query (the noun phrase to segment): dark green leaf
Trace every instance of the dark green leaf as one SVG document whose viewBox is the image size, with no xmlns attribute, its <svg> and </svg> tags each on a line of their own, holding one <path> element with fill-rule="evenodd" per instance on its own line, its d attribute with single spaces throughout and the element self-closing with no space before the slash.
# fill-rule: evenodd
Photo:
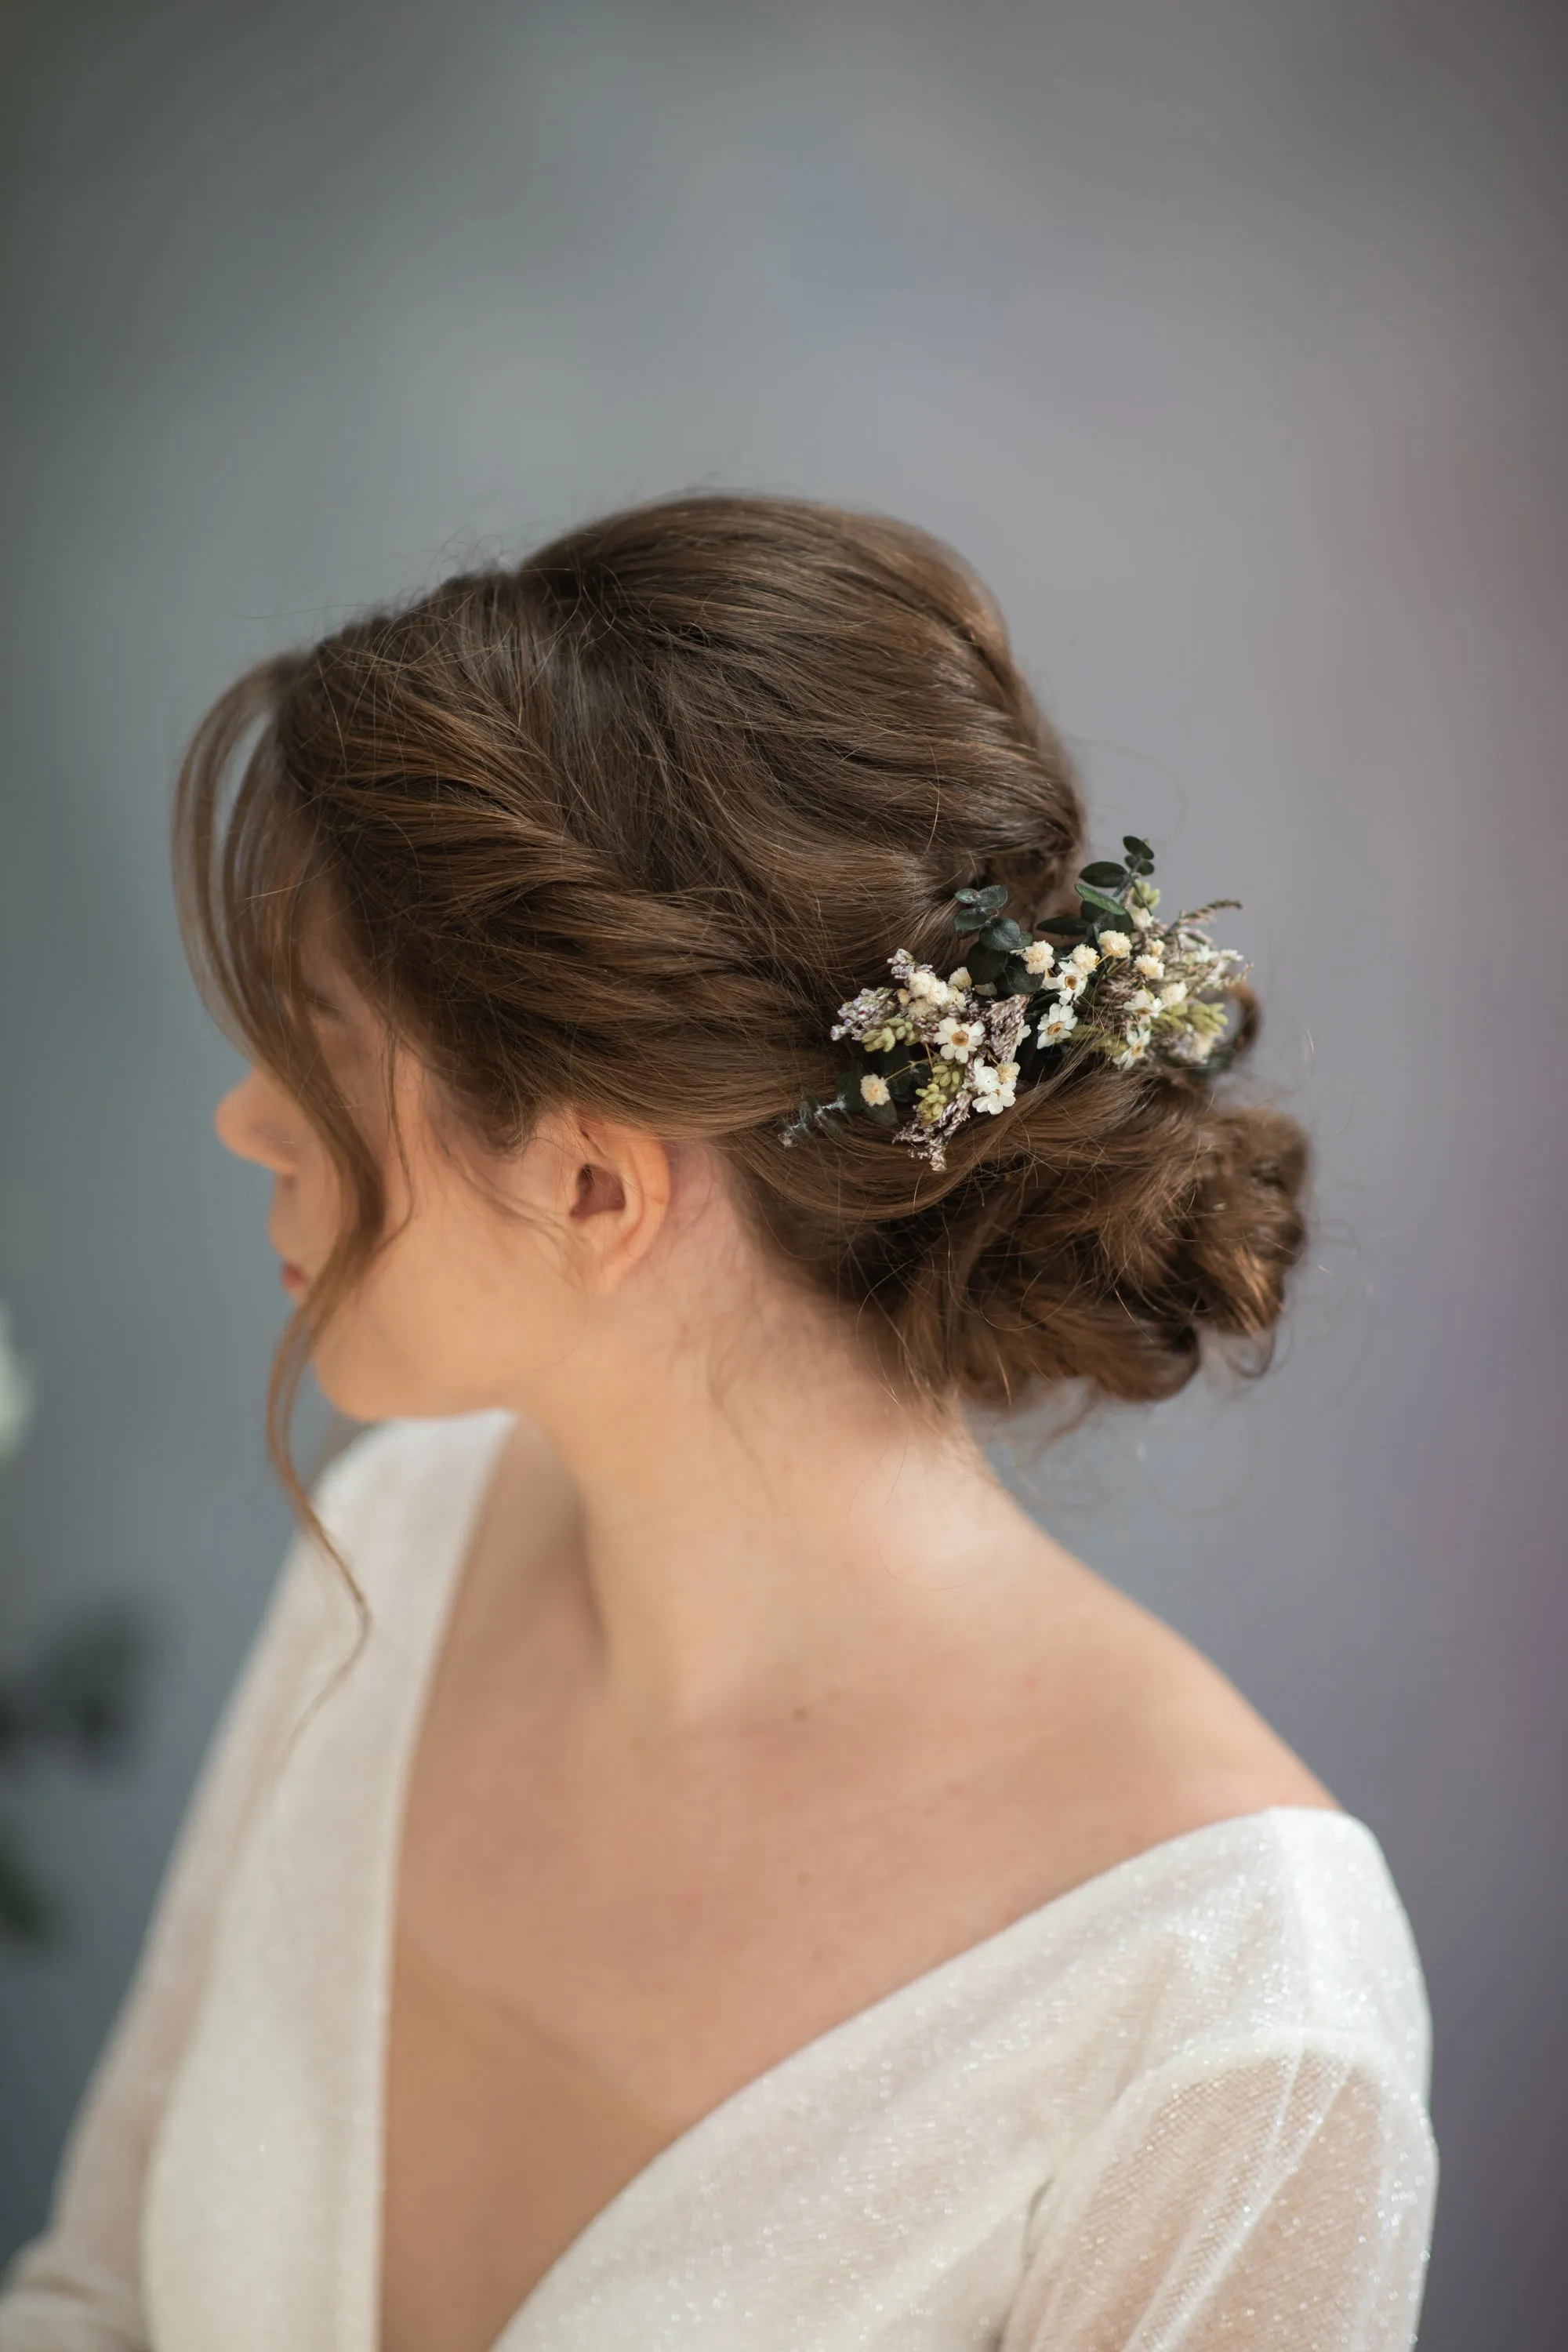
<svg viewBox="0 0 1568 2352">
<path fill-rule="evenodd" d="M 965 961 L 973 978 L 976 982 L 996 981 L 1007 959 L 1005 953 L 994 950 L 978 941 L 968 953 Z"/>
<path fill-rule="evenodd" d="M 1100 861 L 1089 865 L 1083 869 L 1079 878 L 1091 884 L 1111 889 L 1118 889 L 1124 886 L 1129 877 L 1127 868 L 1122 865 L 1108 861 Z"/>
<path fill-rule="evenodd" d="M 990 921 L 981 935 L 982 944 L 987 949 L 1004 952 L 1021 952 L 1029 943 L 1027 935 L 1012 918 Z"/>
<path fill-rule="evenodd" d="M 1013 957 L 1008 960 L 997 982 L 999 992 L 1005 995 L 1033 994 L 1044 986 L 1044 977 L 1031 972 L 1020 958 Z"/>
<path fill-rule="evenodd" d="M 1128 856 L 1129 864 L 1136 873 L 1146 875 L 1153 871 L 1154 858 L 1152 849 L 1147 842 L 1137 836 L 1128 835 L 1123 837 L 1123 845 Z"/>
<path fill-rule="evenodd" d="M 994 885 L 982 887 L 965 887 L 953 895 L 953 926 L 961 934 L 980 929 L 987 920 L 1005 905 L 1008 896 L 1005 886 Z"/>
<path fill-rule="evenodd" d="M 1126 920 L 1126 910 L 1121 902 L 1081 880 L 1077 885 L 1078 894 L 1086 906 L 1093 908 L 1102 917 L 1108 917 L 1117 923 Z"/>
</svg>

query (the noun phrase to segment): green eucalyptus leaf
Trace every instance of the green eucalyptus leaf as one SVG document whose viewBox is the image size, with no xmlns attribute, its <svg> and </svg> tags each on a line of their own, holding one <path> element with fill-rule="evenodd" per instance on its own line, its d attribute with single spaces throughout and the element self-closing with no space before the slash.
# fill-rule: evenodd
<svg viewBox="0 0 1568 2352">
<path fill-rule="evenodd" d="M 1020 957 L 1008 958 L 997 983 L 999 992 L 1005 995 L 1032 995 L 1045 985 L 1044 976 L 1032 973 Z"/>
<path fill-rule="evenodd" d="M 1083 868 L 1079 880 L 1114 890 L 1123 887 L 1129 878 L 1128 869 L 1122 865 L 1108 861 L 1099 861 Z"/>
<path fill-rule="evenodd" d="M 1087 907 L 1096 909 L 1102 918 L 1108 917 L 1119 924 L 1126 919 L 1126 908 L 1120 900 L 1111 897 L 1080 878 L 1077 886 L 1078 895 Z"/>
<path fill-rule="evenodd" d="M 1123 845 L 1128 856 L 1128 864 L 1135 873 L 1146 876 L 1153 870 L 1154 855 L 1149 844 L 1139 836 L 1128 835 L 1123 837 Z"/>
<path fill-rule="evenodd" d="M 1029 943 L 1028 936 L 1012 918 L 989 921 L 981 935 L 983 947 L 1003 952 L 1020 953 Z"/>
<path fill-rule="evenodd" d="M 1006 953 L 977 942 L 966 956 L 966 964 L 973 981 L 977 982 L 993 982 L 996 981 L 1007 960 Z"/>
<path fill-rule="evenodd" d="M 953 894 L 953 926 L 961 934 L 981 929 L 989 919 L 1005 906 L 1009 894 L 1005 886 L 994 885 L 982 887 L 966 887 Z"/>
<path fill-rule="evenodd" d="M 877 1127 L 889 1129 L 895 1128 L 901 1123 L 903 1114 L 897 1103 L 889 1102 L 886 1104 L 864 1106 L 865 1115 Z"/>
</svg>

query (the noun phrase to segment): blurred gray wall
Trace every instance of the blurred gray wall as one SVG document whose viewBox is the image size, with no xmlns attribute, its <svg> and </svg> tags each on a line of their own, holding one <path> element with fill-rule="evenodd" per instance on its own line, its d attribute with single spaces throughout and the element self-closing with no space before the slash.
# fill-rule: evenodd
<svg viewBox="0 0 1568 2352">
<path fill-rule="evenodd" d="M 1319 1138 L 1321 1236 L 1285 1361 L 1262 1387 L 1120 1420 L 1017 1472 L 1068 1538 L 1206 1645 L 1384 1842 L 1423 1945 L 1436 2009 L 1443 2195 L 1424 2345 L 1558 2347 L 1567 2299 L 1563 1684 L 1563 985 L 1551 927 L 1563 894 L 1564 328 L 1561 12 L 1502 0 L 1113 0 L 702 6 L 694 0 L 127 5 L 44 0 L 5 12 L 5 732 L 0 753 L 0 1022 L 4 1034 L 1 1284 L 41 1389 L 36 1437 L 0 1494 L 0 1649 L 16 1650 L 91 1595 L 140 1594 L 163 1629 L 153 1724 L 129 1769 L 109 1780 L 50 1769 L 0 1794 L 71 1906 L 62 1948 L 0 1961 L 0 2250 L 37 2226 L 62 2129 L 127 1974 L 176 1813 L 285 1538 L 258 1440 L 265 1355 L 279 1316 L 258 1180 L 224 1161 L 206 1120 L 231 1067 L 184 979 L 163 870 L 166 787 L 182 735 L 235 668 L 342 613 L 620 501 L 689 484 L 765 486 L 894 509 L 950 536 L 994 583 L 1040 689 L 1079 748 L 1106 840 L 1145 830 L 1180 894 L 1235 890 L 1271 1018 L 1267 1066 Z"/>
</svg>

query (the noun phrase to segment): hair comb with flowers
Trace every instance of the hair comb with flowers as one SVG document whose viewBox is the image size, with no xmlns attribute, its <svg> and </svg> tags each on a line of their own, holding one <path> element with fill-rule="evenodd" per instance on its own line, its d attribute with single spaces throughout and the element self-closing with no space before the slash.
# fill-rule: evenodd
<svg viewBox="0 0 1568 2352">
<path fill-rule="evenodd" d="M 960 889 L 952 901 L 953 927 L 965 959 L 944 978 L 901 949 L 889 959 L 892 984 L 865 989 L 839 1006 L 831 1038 L 847 1042 L 853 1056 L 830 1100 L 807 1095 L 781 1137 L 790 1146 L 839 1120 L 862 1116 L 942 1171 L 950 1137 L 973 1114 L 998 1115 L 1014 1106 L 1018 1087 L 1051 1077 L 1071 1058 L 1095 1053 L 1121 1071 L 1149 1061 L 1183 1068 L 1221 1069 L 1235 1048 L 1227 1005 L 1247 970 L 1237 952 L 1214 947 L 1205 928 L 1214 913 L 1240 902 L 1222 898 L 1162 924 L 1150 845 L 1129 835 L 1123 863 L 1098 862 L 1084 868 L 1076 884 L 1081 914 L 1042 922 L 1032 938 L 1003 912 L 1009 894 L 1002 885 Z"/>
</svg>

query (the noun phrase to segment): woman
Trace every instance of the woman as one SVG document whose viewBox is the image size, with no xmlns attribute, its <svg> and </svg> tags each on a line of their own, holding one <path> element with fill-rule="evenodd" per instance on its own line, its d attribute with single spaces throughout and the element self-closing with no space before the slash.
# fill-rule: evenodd
<svg viewBox="0 0 1568 2352">
<path fill-rule="evenodd" d="M 1162 918 L 1146 844 L 1078 877 L 1084 819 L 1062 747 L 1031 702 L 984 591 L 942 548 L 893 523 L 764 498 L 708 497 L 628 512 L 262 667 L 216 706 L 186 761 L 176 830 L 198 969 L 253 1064 L 217 1114 L 223 1141 L 274 1178 L 270 1232 L 297 1313 L 274 1390 L 277 1428 L 302 1357 L 363 1435 L 325 1478 L 204 1778 L 129 2005 L 79 2123 L 52 2224 L 0 2302 L 0 2346 L 249 2352 L 1006 2347 L 1006 2352 L 1406 2347 L 1414 2332 L 1432 2197 L 1425 2000 L 1407 1928 L 1375 1843 L 1204 1659 L 1066 1554 L 999 1487 L 963 1416 L 1055 1389 L 1149 1401 L 1179 1389 L 1212 1339 L 1264 1346 L 1301 1243 L 1302 1140 L 1279 1115 L 1225 1102 L 1220 1073 L 1250 1018 L 1237 968 L 1198 919 Z"/>
</svg>

